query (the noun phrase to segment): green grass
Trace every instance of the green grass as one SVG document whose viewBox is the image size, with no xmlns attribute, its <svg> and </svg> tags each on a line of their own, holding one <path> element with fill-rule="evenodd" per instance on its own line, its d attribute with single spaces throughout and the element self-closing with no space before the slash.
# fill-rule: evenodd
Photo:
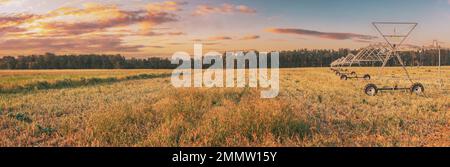
<svg viewBox="0 0 450 167">
<path fill-rule="evenodd" d="M 83 77 L 79 79 L 72 79 L 56 80 L 52 82 L 44 81 L 39 81 L 32 83 L 28 83 L 22 86 L 20 85 L 7 88 L 0 88 L 0 94 L 27 92 L 35 90 L 61 89 L 67 88 L 71 88 L 85 86 L 92 86 L 100 84 L 112 83 L 124 81 L 144 79 L 148 79 L 168 77 L 172 75 L 169 73 L 164 74 L 146 74 L 132 75 L 120 78 L 113 77 L 103 78 L 92 77 L 87 79 Z"/>
</svg>

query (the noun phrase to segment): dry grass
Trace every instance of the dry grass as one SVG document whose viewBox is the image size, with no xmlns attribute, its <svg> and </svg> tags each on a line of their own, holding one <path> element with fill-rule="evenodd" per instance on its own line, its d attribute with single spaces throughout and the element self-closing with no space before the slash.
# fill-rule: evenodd
<svg viewBox="0 0 450 167">
<path fill-rule="evenodd" d="M 281 69 L 281 94 L 275 99 L 260 99 L 260 90 L 249 88 L 188 88 L 178 89 L 171 87 L 170 78 L 159 78 L 143 80 L 135 80 L 85 87 L 36 91 L 11 94 L 0 94 L 0 146 L 450 146 L 450 102 L 449 91 L 438 90 L 431 79 L 424 80 L 427 93 L 425 97 L 403 92 L 387 92 L 375 97 L 366 96 L 362 90 L 367 81 L 360 80 L 342 81 L 326 68 L 321 69 Z M 144 73 L 170 73 L 170 70 L 148 70 L 82 71 L 73 70 L 69 71 L 4 71 L 0 72 L 4 84 L 8 85 L 21 84 L 43 79 L 54 81 L 61 79 L 83 77 L 122 77 Z M 431 68 L 413 69 L 414 75 L 436 77 Z M 362 68 L 357 71 L 375 73 L 374 69 Z M 387 72 L 396 73 L 397 68 L 390 68 Z M 26 75 L 25 79 L 11 79 Z"/>
</svg>

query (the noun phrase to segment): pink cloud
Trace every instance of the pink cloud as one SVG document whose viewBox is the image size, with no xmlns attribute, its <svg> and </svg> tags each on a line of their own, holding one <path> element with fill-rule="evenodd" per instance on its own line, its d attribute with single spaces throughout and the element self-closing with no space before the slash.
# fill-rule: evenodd
<svg viewBox="0 0 450 167">
<path fill-rule="evenodd" d="M 41 38 L 19 39 L 11 39 L 0 42 L 0 50 L 22 50 L 24 51 L 29 50 L 45 52 L 100 52 L 137 52 L 141 48 L 146 47 L 142 45 L 125 45 L 121 38 L 118 36 L 94 36 L 96 37 L 82 38 Z"/>
<path fill-rule="evenodd" d="M 218 40 L 230 40 L 233 38 L 226 36 L 213 36 L 211 37 L 210 37 L 207 39 L 213 41 Z"/>
<path fill-rule="evenodd" d="M 258 35 L 247 35 L 249 36 L 245 36 L 241 38 L 239 39 L 241 40 L 249 40 L 258 39 L 261 37 Z"/>
<path fill-rule="evenodd" d="M 345 40 L 350 39 L 358 41 L 364 40 L 365 41 L 366 41 L 378 38 L 376 36 L 366 35 L 353 33 L 349 33 L 329 32 L 323 32 L 311 30 L 302 29 L 284 28 L 270 28 L 265 30 L 268 32 L 280 34 L 288 34 L 301 35 L 310 36 L 327 39 L 341 40 Z"/>
<path fill-rule="evenodd" d="M 160 32 L 150 31 L 146 31 L 146 32 L 135 34 L 137 35 L 146 36 L 165 36 L 163 35 L 171 36 L 175 36 L 186 35 L 186 33 L 182 32 Z M 129 35 L 135 35 L 134 33 L 125 32 L 125 33 L 129 33 Z"/>
<path fill-rule="evenodd" d="M 249 6 L 242 5 L 238 5 L 240 6 L 236 6 L 237 11 L 241 12 L 242 13 L 256 13 L 256 10 L 248 7 Z"/>
</svg>

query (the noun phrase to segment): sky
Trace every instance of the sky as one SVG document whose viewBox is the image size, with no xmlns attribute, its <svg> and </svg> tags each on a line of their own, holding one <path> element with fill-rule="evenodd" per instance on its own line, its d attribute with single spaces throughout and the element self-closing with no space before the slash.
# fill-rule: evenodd
<svg viewBox="0 0 450 167">
<path fill-rule="evenodd" d="M 333 49 L 346 48 L 357 49 L 383 40 L 371 23 L 375 21 L 388 21 L 415 22 L 420 23 L 405 43 L 418 46 L 429 45 L 437 39 L 443 47 L 450 47 L 450 0 L 333 0 L 276 0 L 135 0 L 39 0 L 0 0 L 0 56 L 39 54 L 50 52 L 58 54 L 119 54 L 129 57 L 165 57 L 179 51 L 192 53 L 194 43 L 203 44 L 204 52 L 213 51 L 233 51 L 250 50 L 269 51 L 303 49 Z M 411 27 L 386 27 L 385 32 L 401 34 Z"/>
</svg>

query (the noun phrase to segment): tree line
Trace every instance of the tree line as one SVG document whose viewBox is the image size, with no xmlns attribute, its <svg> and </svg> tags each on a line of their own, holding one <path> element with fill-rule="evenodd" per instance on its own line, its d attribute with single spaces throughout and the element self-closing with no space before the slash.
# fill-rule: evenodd
<svg viewBox="0 0 450 167">
<path fill-rule="evenodd" d="M 77 55 L 57 55 L 50 53 L 42 55 L 18 56 L 19 57 L 7 56 L 0 58 L 0 69 L 172 69 L 176 68 L 179 64 L 172 64 L 170 58 L 163 58 L 155 57 L 142 59 L 132 58 L 128 59 L 120 55 L 99 55 L 95 54 Z M 279 52 L 279 56 L 280 68 L 313 67 L 328 67 L 331 62 L 350 53 L 356 54 L 357 50 L 341 49 L 336 50 L 318 49 L 311 50 L 305 49 L 298 50 L 284 51 Z M 420 52 L 404 52 L 400 54 L 406 66 L 433 66 L 438 65 L 438 61 L 437 50 L 427 50 Z M 446 49 L 441 49 L 441 65 L 450 65 L 450 50 Z M 391 59 L 388 64 L 390 66 L 398 66 L 399 62 L 395 59 Z M 380 64 L 372 63 L 364 64 L 361 66 L 377 66 Z M 203 67 L 207 68 L 208 64 Z M 270 58 L 268 63 L 270 65 Z"/>
</svg>

